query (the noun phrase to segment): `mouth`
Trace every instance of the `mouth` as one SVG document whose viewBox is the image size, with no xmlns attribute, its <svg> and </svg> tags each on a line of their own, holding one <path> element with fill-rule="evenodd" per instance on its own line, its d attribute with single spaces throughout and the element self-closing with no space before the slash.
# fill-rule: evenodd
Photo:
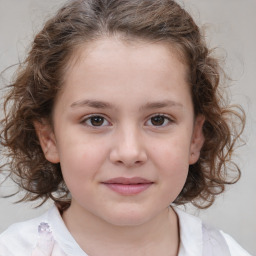
<svg viewBox="0 0 256 256">
<path fill-rule="evenodd" d="M 140 193 L 144 191 L 154 184 L 155 183 L 151 181 L 143 178 L 137 177 L 129 178 L 120 177 L 112 179 L 111 179 L 101 183 L 113 191 L 119 194 L 128 196 L 131 195 L 135 195 Z"/>
</svg>

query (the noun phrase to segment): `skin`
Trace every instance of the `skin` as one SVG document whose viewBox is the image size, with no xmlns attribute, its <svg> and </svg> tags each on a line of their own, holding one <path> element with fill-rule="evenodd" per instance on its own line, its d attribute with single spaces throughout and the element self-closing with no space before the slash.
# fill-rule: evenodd
<svg viewBox="0 0 256 256">
<path fill-rule="evenodd" d="M 116 38 L 105 38 L 79 48 L 73 57 L 73 63 L 66 74 L 63 87 L 57 98 L 53 113 L 54 130 L 45 122 L 35 124 L 42 148 L 47 159 L 54 163 L 60 162 L 64 178 L 72 196 L 71 207 L 63 213 L 64 222 L 82 249 L 91 255 L 177 255 L 179 244 L 178 219 L 173 209 L 169 207 L 181 191 L 185 183 L 189 166 L 198 160 L 204 140 L 202 129 L 204 118 L 200 116 L 194 116 L 192 99 L 186 77 L 187 68 L 174 51 L 162 43 L 150 43 L 142 42 L 126 43 Z M 148 188 L 137 194 L 124 195 L 110 189 L 104 182 L 117 177 L 139 177 L 152 182 Z M 97 115 L 96 119 L 90 116 Z"/>
</svg>

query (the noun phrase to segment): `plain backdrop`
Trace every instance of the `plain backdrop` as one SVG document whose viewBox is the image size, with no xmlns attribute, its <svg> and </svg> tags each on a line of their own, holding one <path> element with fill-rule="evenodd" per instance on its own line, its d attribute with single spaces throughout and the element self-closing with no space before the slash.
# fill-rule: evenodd
<svg viewBox="0 0 256 256">
<path fill-rule="evenodd" d="M 208 44 L 212 47 L 217 47 L 218 55 L 224 56 L 226 69 L 233 79 L 231 85 L 232 101 L 243 106 L 247 114 L 247 122 L 244 135 L 247 144 L 237 151 L 237 160 L 242 170 L 242 178 L 237 184 L 228 188 L 226 193 L 218 197 L 216 203 L 207 210 L 197 210 L 189 206 L 187 210 L 199 216 L 206 221 L 230 234 L 245 248 L 253 255 L 256 255 L 256 156 L 256 84 L 255 80 L 256 74 L 256 0 L 180 0 L 200 25 L 204 27 Z M 0 0 L 0 72 L 7 67 L 14 64 L 23 59 L 33 36 L 39 31 L 43 24 L 56 10 L 65 1 L 61 0 Z M 33 203 L 12 204 L 18 197 L 7 199 L 0 199 L 0 233 L 13 222 L 29 219 L 42 213 L 49 207 L 51 202 L 37 209 L 32 208 L 37 204 Z M 14 190 L 15 186 L 10 182 L 0 186 L 0 194 L 2 195 Z M 10 78 L 15 67 L 5 73 L 5 78 Z M 1 79 L 1 87 L 4 86 L 5 81 Z"/>
</svg>

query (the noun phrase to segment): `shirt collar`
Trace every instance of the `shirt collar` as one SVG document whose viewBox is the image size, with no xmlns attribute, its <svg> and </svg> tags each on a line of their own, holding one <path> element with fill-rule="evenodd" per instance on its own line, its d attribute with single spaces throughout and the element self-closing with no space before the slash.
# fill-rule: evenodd
<svg viewBox="0 0 256 256">
<path fill-rule="evenodd" d="M 198 218 L 194 216 L 188 214 L 176 207 L 173 208 L 178 216 L 179 221 L 180 241 L 180 247 L 178 256 L 192 256 L 196 255 L 198 256 L 202 256 L 203 247 L 202 226 L 202 221 Z"/>
</svg>

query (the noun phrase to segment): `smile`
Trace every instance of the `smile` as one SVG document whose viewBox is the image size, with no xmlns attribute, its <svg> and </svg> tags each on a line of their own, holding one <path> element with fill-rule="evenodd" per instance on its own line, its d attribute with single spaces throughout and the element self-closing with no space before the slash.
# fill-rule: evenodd
<svg viewBox="0 0 256 256">
<path fill-rule="evenodd" d="M 153 182 L 143 178 L 138 177 L 130 178 L 119 177 L 117 178 L 111 179 L 106 181 L 102 183 L 110 189 L 122 195 L 130 196 L 131 195 L 135 195 L 140 193 L 144 191 L 154 184 Z"/>
</svg>

